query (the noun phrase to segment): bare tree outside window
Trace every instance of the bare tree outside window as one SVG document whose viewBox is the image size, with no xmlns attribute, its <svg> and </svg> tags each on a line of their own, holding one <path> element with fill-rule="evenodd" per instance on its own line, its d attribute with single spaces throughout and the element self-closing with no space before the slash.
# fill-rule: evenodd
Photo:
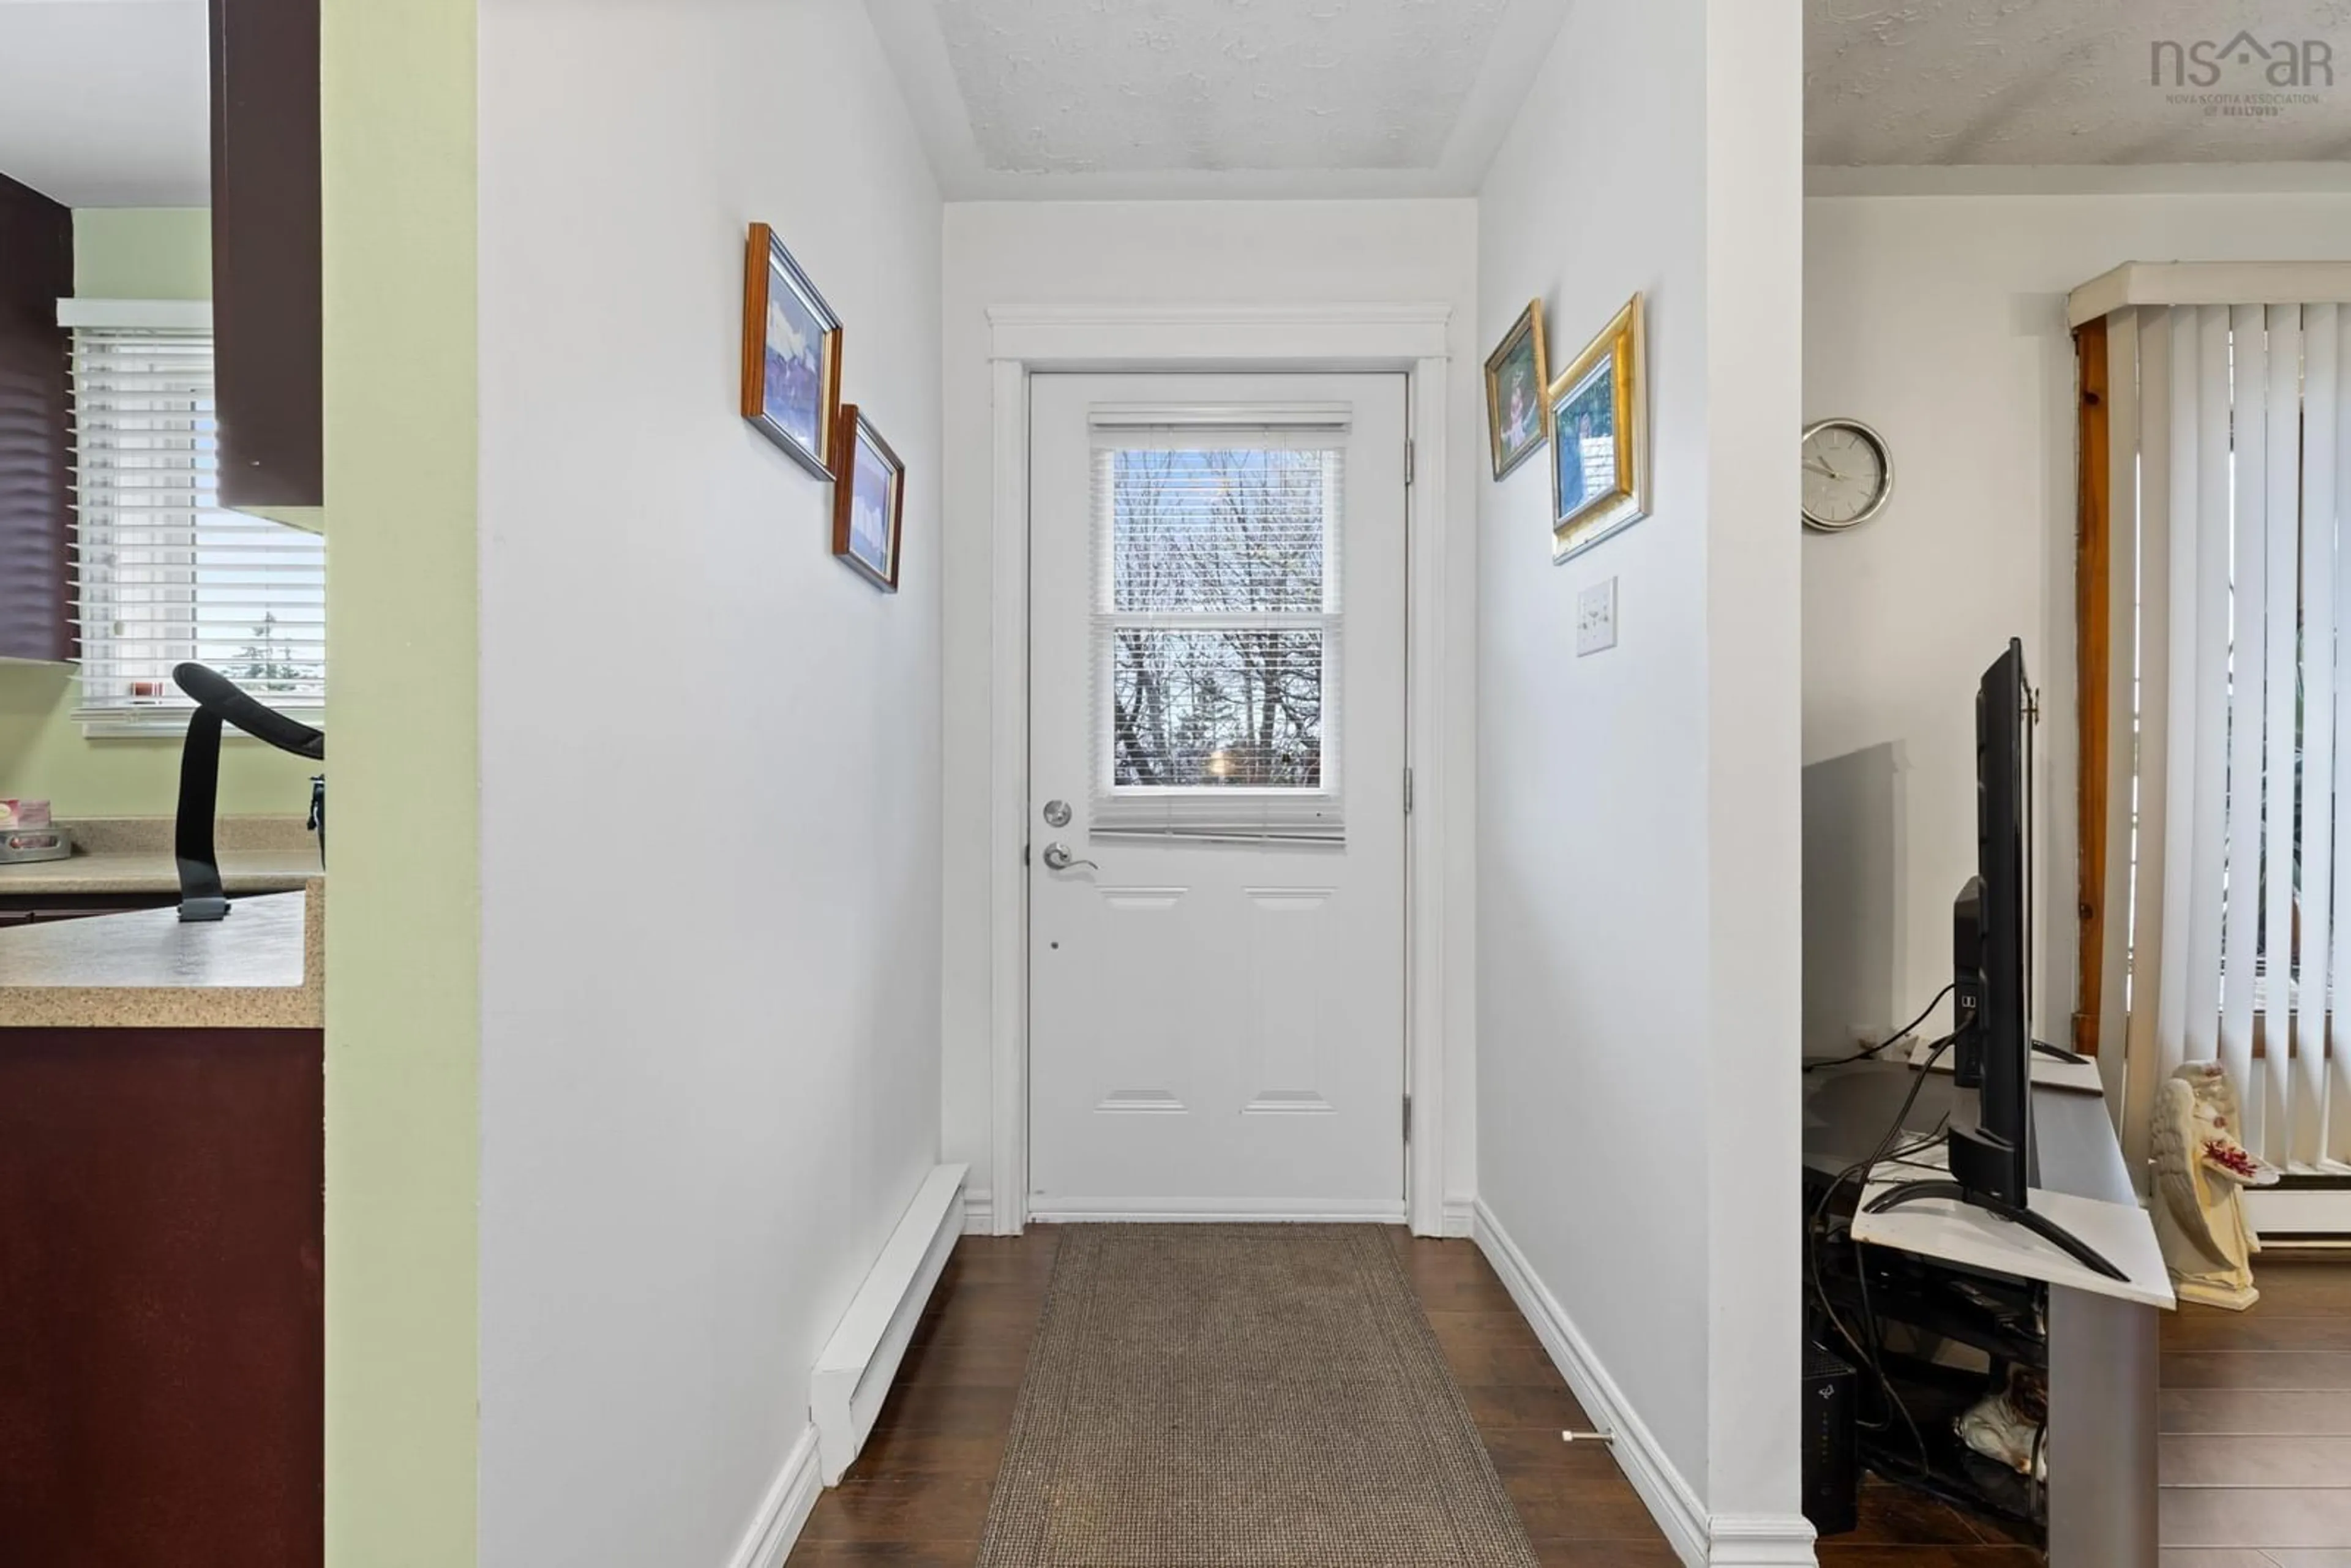
<svg viewBox="0 0 2351 1568">
<path fill-rule="evenodd" d="M 1111 451 L 1111 557 L 1113 780 L 1122 787 L 1322 789 L 1327 615 L 1336 609 L 1327 559 L 1328 454 L 1313 450 L 1176 450 Z"/>
</svg>

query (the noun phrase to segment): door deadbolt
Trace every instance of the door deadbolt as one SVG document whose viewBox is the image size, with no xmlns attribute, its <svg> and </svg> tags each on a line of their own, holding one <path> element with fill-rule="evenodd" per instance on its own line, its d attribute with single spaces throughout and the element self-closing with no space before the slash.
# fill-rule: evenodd
<svg viewBox="0 0 2351 1568">
<path fill-rule="evenodd" d="M 1071 809 L 1065 800 L 1057 799 L 1047 801 L 1042 810 L 1042 816 L 1048 825 L 1057 829 L 1067 826 L 1071 820 Z"/>
</svg>

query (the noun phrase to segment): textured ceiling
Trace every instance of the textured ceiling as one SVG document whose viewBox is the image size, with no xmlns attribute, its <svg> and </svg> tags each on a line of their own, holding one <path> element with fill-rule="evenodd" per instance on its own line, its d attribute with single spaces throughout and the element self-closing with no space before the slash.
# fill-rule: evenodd
<svg viewBox="0 0 2351 1568">
<path fill-rule="evenodd" d="M 208 202 L 209 156 L 207 9 L 203 0 L 0 0 L 0 172 L 74 206 L 201 205 Z"/>
<path fill-rule="evenodd" d="M 868 6 L 949 196 L 1468 194 L 1520 104 L 1571 0 L 868 0 Z"/>
<path fill-rule="evenodd" d="M 1806 162 L 1829 165 L 2115 164 L 2342 161 L 2351 158 L 2351 0 L 1806 0 Z M 2271 76 L 2287 69 L 2289 42 L 2294 77 L 2306 65 L 2331 62 L 2333 75 L 2313 68 L 2307 83 Z M 2160 86 L 2151 81 L 2158 43 L 2179 43 L 2179 57 L 2166 55 Z M 2187 50 L 2209 45 L 2210 82 Z M 2224 47 L 2244 29 L 2257 47 Z M 2175 58 L 2190 78 L 2173 86 Z"/>
<path fill-rule="evenodd" d="M 986 167 L 1013 172 L 1264 170 L 1434 169 L 1491 47 L 1504 0 L 938 0 L 936 8 L 948 55 Z"/>
</svg>

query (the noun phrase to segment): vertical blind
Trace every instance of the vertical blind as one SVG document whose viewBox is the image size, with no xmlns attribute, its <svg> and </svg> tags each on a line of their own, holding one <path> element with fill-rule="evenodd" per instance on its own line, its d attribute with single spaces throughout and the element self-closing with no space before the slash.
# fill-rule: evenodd
<svg viewBox="0 0 2351 1568">
<path fill-rule="evenodd" d="M 76 589 L 82 645 L 80 715 L 100 720 L 190 706 L 169 679 L 174 664 L 192 659 L 215 667 L 274 706 L 312 710 L 324 705 L 325 681 L 325 540 L 302 529 L 219 509 L 212 337 L 208 332 L 147 329 L 79 329 L 74 332 Z"/>
<path fill-rule="evenodd" d="M 2132 639 L 2130 725 L 2115 763 L 2128 841 L 2126 1134 L 2142 1125 L 2156 1085 L 2184 1060 L 2220 1060 L 2241 1091 L 2247 1147 L 2289 1170 L 2351 1173 L 2351 1042 L 2332 1003 L 2351 981 L 2351 882 L 2338 853 L 2351 840 L 2337 825 L 2339 749 L 2351 741 L 2351 653 L 2336 607 L 2351 602 L 2351 540 L 2340 525 L 2351 480 L 2351 307 L 2318 304 L 2127 306 L 2108 316 L 2116 533 L 2132 527 L 2129 579 L 2116 583 L 2115 627 Z"/>
<path fill-rule="evenodd" d="M 1092 444 L 1093 620 L 1092 627 L 1093 835 L 1332 841 L 1343 838 L 1339 749 L 1342 652 L 1341 504 L 1346 426 L 1343 412 L 1280 423 L 1166 412 L 1095 416 Z"/>
</svg>

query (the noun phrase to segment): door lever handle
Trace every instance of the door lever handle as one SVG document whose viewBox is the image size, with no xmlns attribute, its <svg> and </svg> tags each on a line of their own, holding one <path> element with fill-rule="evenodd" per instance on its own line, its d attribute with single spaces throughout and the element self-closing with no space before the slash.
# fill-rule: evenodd
<svg viewBox="0 0 2351 1568">
<path fill-rule="evenodd" d="M 1067 844 L 1055 842 L 1048 844 L 1042 852 L 1042 860 L 1047 869 L 1057 872 L 1068 871 L 1078 865 L 1100 870 L 1098 863 L 1089 859 L 1074 858 Z"/>
</svg>

